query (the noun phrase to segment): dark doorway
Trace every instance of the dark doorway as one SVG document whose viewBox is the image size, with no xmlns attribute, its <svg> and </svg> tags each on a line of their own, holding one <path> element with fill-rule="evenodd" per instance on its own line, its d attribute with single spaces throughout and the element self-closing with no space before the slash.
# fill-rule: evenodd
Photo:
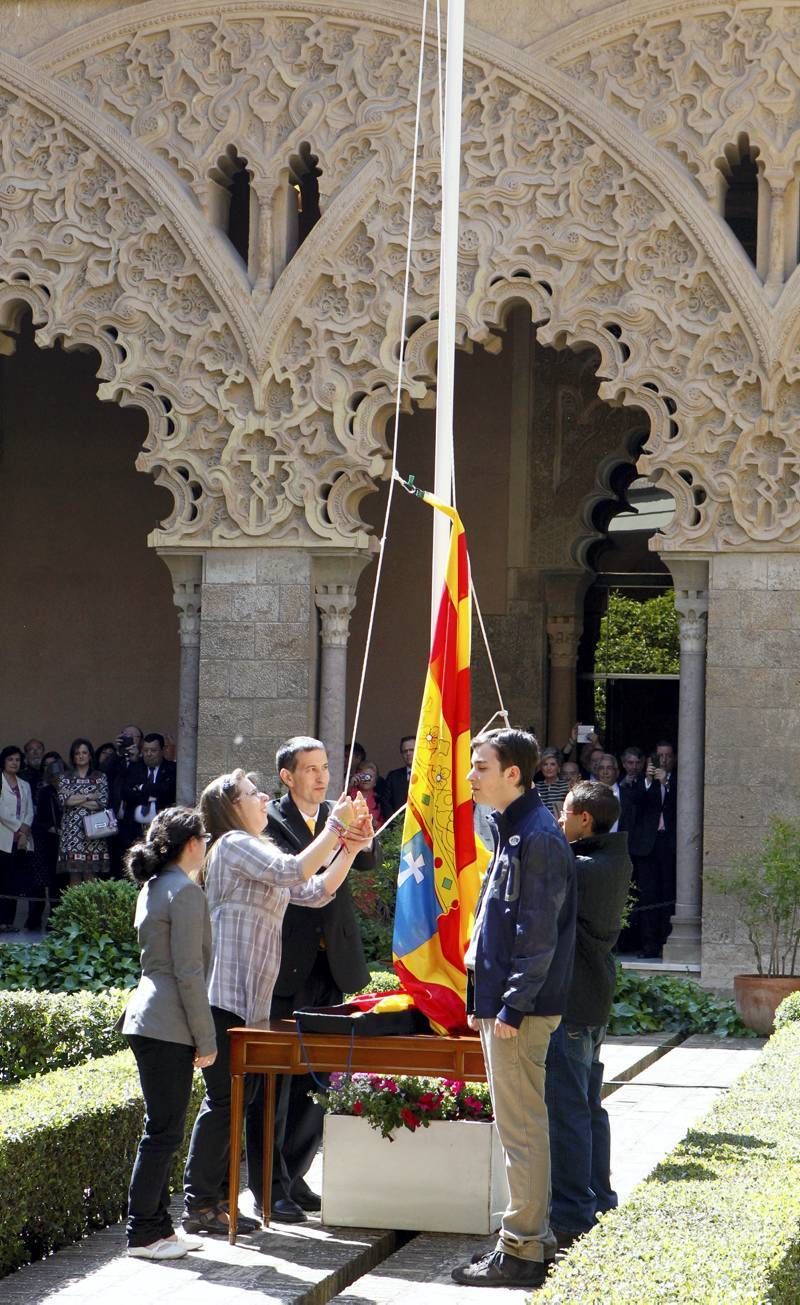
<svg viewBox="0 0 800 1305">
<path fill-rule="evenodd" d="M 0 668 L 0 716 L 4 742 L 19 745 L 33 735 L 64 754 L 72 738 L 85 734 L 96 744 L 114 737 L 127 722 L 175 735 L 177 713 L 178 637 L 170 576 L 162 560 L 147 545 L 147 535 L 172 509 L 171 495 L 133 467 L 147 433 L 144 412 L 96 399 L 98 355 L 91 350 L 38 349 L 29 320 L 20 334 L 15 354 L 0 358 L 0 598 L 5 631 Z"/>
<path fill-rule="evenodd" d="M 624 468 L 618 499 L 600 505 L 596 525 L 604 530 L 604 538 L 595 545 L 590 560 L 597 576 L 585 599 L 583 635 L 579 651 L 577 699 L 579 720 L 594 724 L 607 750 L 618 754 L 625 746 L 636 745 L 649 752 L 660 737 L 677 742 L 679 681 L 679 656 L 676 619 L 671 597 L 672 584 L 670 572 L 648 545 L 655 529 L 666 524 L 673 508 L 672 499 L 643 478 L 635 478 L 634 468 Z M 652 637 L 648 632 L 645 610 L 656 613 Z"/>
</svg>

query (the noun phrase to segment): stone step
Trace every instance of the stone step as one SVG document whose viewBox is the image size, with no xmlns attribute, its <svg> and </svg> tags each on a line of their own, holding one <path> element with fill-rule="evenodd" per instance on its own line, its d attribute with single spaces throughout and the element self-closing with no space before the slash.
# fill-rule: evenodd
<svg viewBox="0 0 800 1305">
<path fill-rule="evenodd" d="M 657 958 L 631 958 L 619 957 L 621 967 L 624 971 L 640 974 L 644 976 L 669 976 L 699 979 L 701 968 L 700 963 L 670 961 Z"/>
<path fill-rule="evenodd" d="M 685 1035 L 679 1032 L 608 1036 L 603 1043 L 601 1057 L 604 1067 L 603 1099 L 607 1097 L 623 1083 L 631 1080 L 683 1042 Z"/>
</svg>

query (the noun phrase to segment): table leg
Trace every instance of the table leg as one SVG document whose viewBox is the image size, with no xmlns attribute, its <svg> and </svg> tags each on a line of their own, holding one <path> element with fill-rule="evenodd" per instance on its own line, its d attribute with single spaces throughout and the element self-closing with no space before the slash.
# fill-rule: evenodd
<svg viewBox="0 0 800 1305">
<path fill-rule="evenodd" d="M 272 1174 L 276 1100 L 276 1074 L 267 1072 L 264 1077 L 263 1138 L 262 1210 L 264 1222 L 268 1223 L 270 1219 L 271 1209 Z"/>
<path fill-rule="evenodd" d="M 232 1075 L 231 1079 L 229 1175 L 229 1243 L 234 1244 L 236 1239 L 238 1218 L 238 1203 L 240 1176 L 244 1091 L 244 1075 Z"/>
</svg>

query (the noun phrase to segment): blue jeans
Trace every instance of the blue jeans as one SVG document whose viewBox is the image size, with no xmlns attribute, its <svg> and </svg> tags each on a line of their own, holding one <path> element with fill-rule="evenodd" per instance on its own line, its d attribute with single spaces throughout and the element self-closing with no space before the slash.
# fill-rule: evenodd
<svg viewBox="0 0 800 1305">
<path fill-rule="evenodd" d="M 549 1118 L 552 1193 L 551 1222 L 554 1227 L 568 1232 L 585 1233 L 595 1224 L 597 1215 L 617 1206 L 617 1197 L 610 1185 L 610 1128 L 608 1116 L 601 1103 L 603 1065 L 599 1058 L 605 1026 L 578 1026 L 562 1023 L 551 1038 L 547 1054 L 545 1094 Z"/>
</svg>

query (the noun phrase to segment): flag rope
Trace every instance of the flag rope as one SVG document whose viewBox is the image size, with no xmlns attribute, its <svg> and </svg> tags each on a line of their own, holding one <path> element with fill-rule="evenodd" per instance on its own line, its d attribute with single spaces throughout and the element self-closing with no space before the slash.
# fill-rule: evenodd
<svg viewBox="0 0 800 1305">
<path fill-rule="evenodd" d="M 419 139 L 428 4 L 428 0 L 423 0 L 412 157 L 412 169 L 401 319 L 392 443 L 392 467 L 377 564 L 351 737 L 351 742 L 344 774 L 343 791 L 348 791 L 354 746 L 357 736 L 379 591 L 390 516 L 397 470 L 398 439 L 404 368 L 413 229 L 416 195 L 418 143 Z"/>
<path fill-rule="evenodd" d="M 428 0 L 423 0 L 417 82 L 410 194 L 397 373 L 393 423 L 391 473 L 381 536 L 360 676 L 342 790 L 347 791 L 350 782 L 353 750 L 358 732 L 376 613 L 395 485 L 398 481 L 409 492 L 421 498 L 424 492 L 414 487 L 414 475 L 404 480 L 397 470 L 399 426 L 403 387 L 412 244 L 417 182 L 417 163 L 428 8 Z M 476 591 L 470 570 L 470 588 L 500 709 L 492 715 L 492 720 L 500 716 L 505 725 L 509 723 Z M 438 111 L 440 150 L 443 144 L 442 34 L 440 0 L 436 0 L 436 32 Z M 455 463 L 454 455 L 451 459 L 451 485 L 452 505 L 456 507 Z"/>
</svg>

